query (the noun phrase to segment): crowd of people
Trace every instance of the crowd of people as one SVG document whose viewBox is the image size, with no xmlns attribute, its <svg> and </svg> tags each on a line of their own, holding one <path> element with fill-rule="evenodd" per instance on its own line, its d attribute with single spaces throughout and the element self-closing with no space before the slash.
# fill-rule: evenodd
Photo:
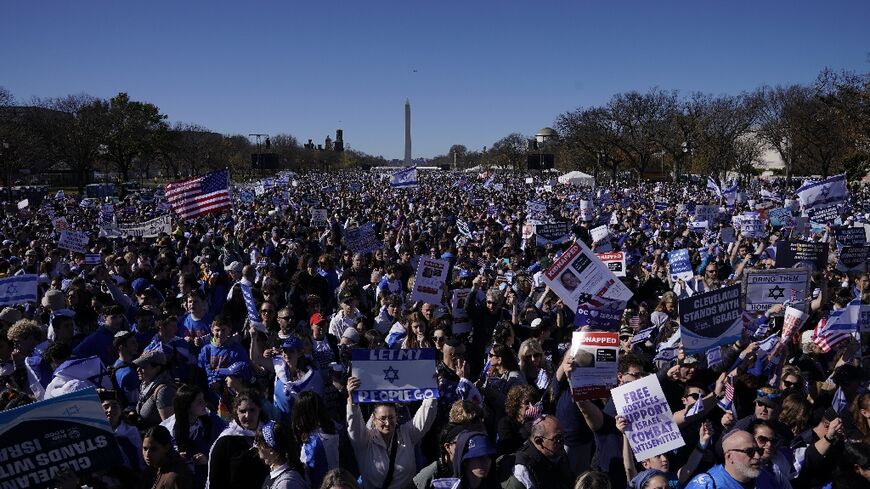
<svg viewBox="0 0 870 489">
<path fill-rule="evenodd" d="M 859 331 L 826 352 L 814 339 L 818 324 L 856 299 L 870 305 L 868 268 L 843 273 L 837 266 L 836 227 L 870 223 L 870 186 L 851 183 L 847 204 L 835 220 L 806 227 L 801 240 L 831 243 L 828 263 L 814 269 L 803 328 L 782 338 L 776 361 L 756 370 L 760 339 L 782 332 L 784 303 L 745 317 L 743 338 L 720 348 L 721 362 L 710 366 L 706 355 L 657 356 L 658 349 L 680 330 L 678 299 L 740 282 L 747 270 L 775 268 L 770 250 L 778 239 L 798 239 L 793 228 L 765 221 L 765 237 L 721 236 L 732 215 L 763 206 L 780 207 L 796 190 L 781 181 L 747 181 L 736 204 L 728 207 L 702 185 L 623 182 L 591 189 L 559 184 L 539 175 L 512 173 L 485 175 L 439 172 L 421 173 L 416 188 L 391 188 L 388 176 L 356 170 L 330 173 L 312 172 L 234 186 L 232 208 L 186 221 L 173 219 L 172 232 L 154 237 L 109 238 L 99 231 L 108 221 L 139 223 L 170 212 L 159 190 L 133 194 L 113 205 L 114 216 L 71 195 L 48 196 L 38 207 L 4 215 L 0 224 L 0 277 L 38 274 L 39 302 L 7 306 L 0 313 L 0 410 L 11 409 L 94 385 L 123 455 L 124 465 L 96 472 L 61 474 L 56 487 L 415 489 L 601 489 L 870 488 L 870 397 L 866 346 Z M 638 461 L 629 443 L 630 421 L 619 415 L 612 399 L 575 400 L 568 379 L 576 365 L 570 352 L 575 312 L 543 282 L 541 275 L 575 239 L 595 249 L 590 230 L 607 224 L 607 247 L 626 254 L 625 284 L 633 293 L 618 327 L 620 346 L 615 386 L 657 375 L 685 446 Z M 435 349 L 438 398 L 402 404 L 353 402 L 362 381 L 352 374 L 351 352 L 355 349 Z M 418 260 L 425 255 L 449 262 L 448 280 L 439 304 L 411 300 Z M 526 232 L 529 199 L 547 205 L 534 219 L 570 223 L 568 240 L 540 240 Z M 59 247 L 53 222 L 62 215 L 70 228 L 89 233 L 88 255 L 99 254 L 98 262 Z M 378 246 L 362 252 L 348 248 L 344 232 L 371 222 Z M 688 248 L 694 277 L 688 280 L 671 279 L 667 252 Z M 691 205 L 722 204 L 718 222 L 701 231 L 691 225 Z M 326 222 L 313 222 L 310 208 L 326 209 Z M 457 289 L 471 289 L 459 306 L 450 298 Z M 595 203 L 592 212 L 577 205 L 582 199 Z"/>
</svg>

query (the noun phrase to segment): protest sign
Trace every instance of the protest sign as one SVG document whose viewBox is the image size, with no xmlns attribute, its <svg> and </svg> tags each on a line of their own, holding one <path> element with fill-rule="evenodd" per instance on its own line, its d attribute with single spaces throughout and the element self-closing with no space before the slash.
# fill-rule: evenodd
<svg viewBox="0 0 870 489">
<path fill-rule="evenodd" d="M 544 283 L 562 299 L 565 305 L 576 311 L 581 303 L 581 298 L 598 297 L 614 300 L 629 300 L 633 294 L 588 248 L 584 243 L 578 241 L 566 250 L 545 272 L 542 277 Z"/>
<path fill-rule="evenodd" d="M 473 238 L 473 235 L 469 225 L 467 222 L 461 219 L 456 219 L 456 223 L 458 231 L 464 236 L 469 238 Z"/>
<path fill-rule="evenodd" d="M 541 215 L 546 214 L 547 206 L 545 202 L 537 200 L 527 200 L 526 205 L 527 213 L 531 215 Z"/>
<path fill-rule="evenodd" d="M 794 307 L 788 306 L 785 311 L 784 316 L 781 338 L 783 342 L 789 340 L 795 333 L 799 331 L 801 327 L 808 317 L 808 314 Z"/>
<path fill-rule="evenodd" d="M 622 251 L 618 252 L 596 253 L 596 255 L 608 268 L 617 277 L 626 277 L 626 270 L 625 255 Z"/>
<path fill-rule="evenodd" d="M 717 222 L 718 217 L 719 213 L 719 207 L 715 205 L 698 205 L 695 209 L 695 221 L 706 221 L 712 225 Z"/>
<path fill-rule="evenodd" d="M 807 306 L 805 301 L 810 295 L 810 272 L 806 269 L 778 269 L 776 270 L 752 270 L 744 272 L 743 289 L 745 300 L 744 310 L 752 312 L 764 312 L 773 305 L 782 304 L 787 301 L 792 304 L 804 304 L 800 306 L 795 306 L 805 310 Z"/>
<path fill-rule="evenodd" d="M 629 424 L 625 434 L 636 460 L 644 460 L 676 449 L 686 445 L 673 419 L 672 414 L 658 379 L 655 375 L 650 375 L 615 388 L 611 392 L 617 413 L 626 418 Z"/>
<path fill-rule="evenodd" d="M 383 248 L 383 243 L 378 240 L 376 234 L 373 223 L 369 222 L 361 225 L 355 228 L 345 228 L 343 235 L 343 242 L 346 248 L 355 253 L 360 253 L 367 254 Z"/>
<path fill-rule="evenodd" d="M 449 262 L 429 257 L 421 256 L 418 263 L 414 286 L 411 295 L 411 301 L 420 301 L 431 304 L 441 304 L 449 266 Z"/>
<path fill-rule="evenodd" d="M 668 257 L 670 274 L 673 281 L 681 280 L 689 280 L 693 278 L 694 274 L 689 257 L 688 249 L 685 248 L 669 252 Z"/>
<path fill-rule="evenodd" d="M 525 178 L 525 183 L 528 184 L 533 184 L 534 182 L 534 178 L 530 177 L 526 177 L 528 178 Z"/>
<path fill-rule="evenodd" d="M 86 253 L 89 240 L 87 233 L 78 231 L 63 231 L 60 235 L 58 243 L 58 247 L 72 251 L 82 253 Z"/>
<path fill-rule="evenodd" d="M 811 222 L 822 224 L 829 224 L 834 222 L 839 217 L 840 209 L 839 205 L 834 204 L 829 206 L 814 208 L 806 211 L 805 214 Z"/>
<path fill-rule="evenodd" d="M 593 201 L 589 200 L 580 200 L 579 206 L 580 214 L 580 221 L 592 221 L 594 216 L 594 206 Z"/>
<path fill-rule="evenodd" d="M 390 402 L 395 403 L 408 403 L 438 397 L 439 393 L 436 375 L 435 350 L 427 347 L 427 349 L 379 349 L 375 350 L 359 349 L 351 349 L 352 375 L 360 380 L 360 386 L 353 394 L 353 400 L 358 403 Z"/>
<path fill-rule="evenodd" d="M 840 249 L 838 259 L 837 270 L 844 272 L 867 272 L 868 251 L 870 247 L 866 246 L 844 246 Z"/>
<path fill-rule="evenodd" d="M 785 208 L 776 208 L 770 210 L 768 213 L 768 218 L 771 225 L 777 227 L 787 226 L 788 227 L 793 226 L 794 222 L 791 209 Z"/>
<path fill-rule="evenodd" d="M 28 207 L 29 205 L 29 200 L 27 199 L 23 199 L 17 203 L 17 208 L 20 210 L 22 210 Z"/>
<path fill-rule="evenodd" d="M 56 486 L 55 479 L 61 471 L 71 471 L 81 476 L 97 470 L 101 470 L 122 464 L 122 460 L 117 441 L 94 388 L 89 388 L 0 413 L 0 453 L 3 461 L 0 473 L 0 488 L 43 488 Z"/>
<path fill-rule="evenodd" d="M 55 231 L 58 234 L 62 232 L 70 229 L 70 225 L 64 216 L 52 219 L 52 224 Z"/>
<path fill-rule="evenodd" d="M 576 312 L 574 319 L 574 325 L 578 328 L 586 327 L 600 331 L 618 331 L 622 319 L 622 315 L 627 305 L 627 301 L 615 301 L 599 298 L 592 298 L 586 301 L 581 302 Z"/>
<path fill-rule="evenodd" d="M 172 234 L 172 222 L 171 215 L 167 214 L 142 223 L 113 225 L 111 224 L 100 226 L 100 236 L 111 238 L 123 238 L 136 237 L 153 238 L 163 234 Z"/>
<path fill-rule="evenodd" d="M 765 238 L 767 234 L 764 223 L 759 218 L 745 217 L 740 221 L 740 229 L 743 236 L 754 238 Z"/>
<path fill-rule="evenodd" d="M 740 338 L 743 329 L 742 312 L 740 301 L 741 294 L 740 285 L 735 285 L 695 295 L 679 300 L 678 309 L 679 313 L 681 338 L 686 354 L 702 353 L 714 346 L 725 345 L 735 342 Z"/>
<path fill-rule="evenodd" d="M 533 224 L 527 223 L 522 226 L 522 232 L 521 236 L 523 239 L 527 239 L 531 238 L 534 234 L 535 230 L 535 225 Z M 459 222 L 457 219 L 457 226 Z M 462 231 L 460 228 L 460 232 Z"/>
<path fill-rule="evenodd" d="M 102 258 L 100 254 L 85 254 L 84 259 L 84 265 L 98 265 L 102 263 Z"/>
<path fill-rule="evenodd" d="M 600 242 L 606 239 L 609 235 L 609 229 L 607 225 L 602 225 L 591 229 L 590 233 L 591 239 L 592 237 L 593 242 Z"/>
<path fill-rule="evenodd" d="M 801 263 L 816 269 L 823 269 L 827 263 L 829 243 L 823 242 L 791 241 L 782 240 L 776 243 L 776 255 L 775 266 L 778 268 L 789 268 Z"/>
<path fill-rule="evenodd" d="M 572 336 L 571 353 L 574 365 L 569 378 L 572 394 L 575 401 L 606 398 L 610 396 L 610 391 L 617 383 L 616 376 L 617 372 L 619 343 L 618 334 L 614 332 L 574 332 Z"/>
<path fill-rule="evenodd" d="M 450 301 L 453 321 L 452 327 L 452 331 L 454 335 L 469 333 L 472 328 L 470 318 L 464 307 L 468 297 L 472 289 L 468 288 L 454 289 L 451 292 L 451 297 Z"/>
<path fill-rule="evenodd" d="M 37 280 L 38 276 L 35 274 L 28 274 L 24 275 L 16 275 L 9 277 L 0 279 L 0 306 L 22 304 L 28 302 L 36 302 L 37 298 Z"/>
<path fill-rule="evenodd" d="M 836 241 L 839 246 L 862 246 L 868 243 L 865 231 L 863 227 L 840 227 L 835 231 Z"/>
<path fill-rule="evenodd" d="M 572 234 L 570 223 L 566 222 L 556 222 L 552 223 L 539 224 L 535 226 L 536 244 L 540 246 L 547 244 L 561 244 L 570 240 Z"/>
<path fill-rule="evenodd" d="M 328 222 L 328 214 L 326 209 L 313 208 L 310 210 L 311 220 L 311 226 L 318 228 L 323 228 L 327 226 Z"/>
</svg>

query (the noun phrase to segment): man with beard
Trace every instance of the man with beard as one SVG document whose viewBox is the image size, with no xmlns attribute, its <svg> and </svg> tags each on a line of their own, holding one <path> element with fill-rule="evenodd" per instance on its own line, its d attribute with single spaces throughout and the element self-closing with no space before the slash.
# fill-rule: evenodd
<svg viewBox="0 0 870 489">
<path fill-rule="evenodd" d="M 717 464 L 706 472 L 698 475 L 692 479 L 685 489 L 744 489 L 748 488 L 765 489 L 781 489 L 773 477 L 768 473 L 761 470 L 761 459 L 764 449 L 757 446 L 753 437 L 750 433 L 740 430 L 736 430 L 727 434 L 722 441 L 724 457 L 724 464 Z"/>
</svg>

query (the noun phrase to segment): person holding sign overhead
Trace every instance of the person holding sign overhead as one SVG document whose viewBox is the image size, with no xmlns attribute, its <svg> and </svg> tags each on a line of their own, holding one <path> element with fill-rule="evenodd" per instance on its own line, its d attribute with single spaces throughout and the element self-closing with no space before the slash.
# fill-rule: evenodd
<svg viewBox="0 0 870 489">
<path fill-rule="evenodd" d="M 360 380 L 356 377 L 349 377 L 347 383 L 348 398 L 347 415 L 348 432 L 361 474 L 363 489 L 403 489 L 412 483 L 413 476 L 417 474 L 415 448 L 432 426 L 436 416 L 436 400 L 432 398 L 424 399 L 411 423 L 399 426 L 396 405 L 388 403 L 375 403 L 372 420 L 373 429 L 366 426 L 360 407 L 353 402 L 355 392 L 360 386 Z"/>
</svg>

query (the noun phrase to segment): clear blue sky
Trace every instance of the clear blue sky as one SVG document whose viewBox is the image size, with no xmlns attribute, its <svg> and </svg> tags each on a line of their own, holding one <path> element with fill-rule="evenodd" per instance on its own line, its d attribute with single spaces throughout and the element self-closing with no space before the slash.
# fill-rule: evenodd
<svg viewBox="0 0 870 489">
<path fill-rule="evenodd" d="M 146 2 L 46 0 L 5 2 L 0 10 L 0 82 L 20 100 L 85 92 L 105 99 L 125 90 L 135 99 L 154 103 L 173 121 L 196 123 L 221 133 L 290 133 L 300 140 L 325 138 L 341 126 L 349 147 L 395 159 L 403 155 L 403 103 L 409 97 L 412 105 L 414 157 L 445 154 L 453 143 L 479 149 L 514 131 L 530 136 L 568 109 L 605 103 L 616 92 L 654 87 L 716 93 L 736 93 L 766 84 L 808 83 L 825 67 L 870 72 L 870 1 L 605 1 L 518 2 L 509 0 L 423 1 L 150 1 Z"/>
</svg>

